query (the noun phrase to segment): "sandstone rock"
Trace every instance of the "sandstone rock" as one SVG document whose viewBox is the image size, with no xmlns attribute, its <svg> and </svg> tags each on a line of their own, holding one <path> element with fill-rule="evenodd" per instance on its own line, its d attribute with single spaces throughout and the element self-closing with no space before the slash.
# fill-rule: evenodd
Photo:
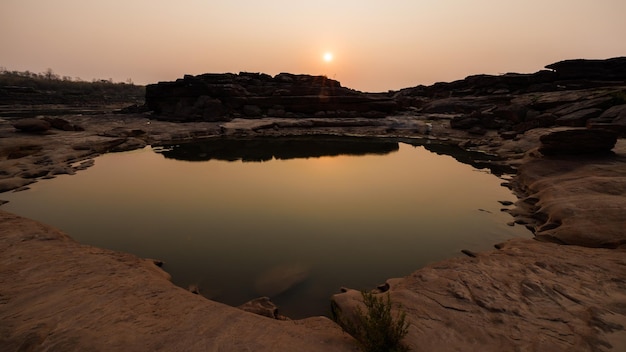
<svg viewBox="0 0 626 352">
<path fill-rule="evenodd" d="M 244 311 L 274 319 L 285 320 L 278 312 L 278 307 L 267 297 L 260 297 L 247 302 L 237 307 Z"/>
<path fill-rule="evenodd" d="M 49 171 L 45 168 L 36 168 L 38 169 L 33 169 L 27 170 L 18 174 L 18 177 L 21 177 L 27 179 L 33 179 L 43 177 L 47 175 L 48 175 Z"/>
<path fill-rule="evenodd" d="M 540 140 L 542 144 L 538 150 L 545 155 L 556 155 L 602 153 L 608 152 L 615 146 L 618 134 L 612 131 L 597 129 L 574 129 L 572 130 L 558 131 L 545 135 L 541 136 Z"/>
<path fill-rule="evenodd" d="M 141 136 L 146 134 L 146 130 L 129 128 L 119 126 L 114 128 L 107 130 L 99 134 L 99 135 L 107 137 L 136 137 Z"/>
<path fill-rule="evenodd" d="M 190 284 L 188 287 L 188 291 L 194 294 L 195 294 L 199 295 L 201 292 L 200 287 L 196 284 Z"/>
<path fill-rule="evenodd" d="M 588 119 L 596 117 L 603 111 L 597 108 L 591 108 L 587 109 L 580 110 L 567 114 L 556 119 L 556 124 L 561 126 L 582 127 L 586 126 L 586 123 Z"/>
<path fill-rule="evenodd" d="M 275 106 L 281 106 L 285 114 L 302 114 L 309 117 L 320 111 L 333 111 L 353 111 L 361 113 L 375 112 L 377 117 L 397 110 L 399 105 L 391 98 L 381 94 L 368 94 L 342 87 L 339 82 L 322 76 L 296 75 L 282 73 L 274 77 L 264 74 L 243 72 L 239 74 L 207 74 L 196 76 L 187 76 L 174 82 L 162 82 L 146 86 L 146 104 L 158 119 L 185 121 L 227 121 L 237 116 L 257 117 L 270 109 L 276 110 Z"/>
<path fill-rule="evenodd" d="M 51 127 L 59 130 L 66 131 L 80 131 L 84 130 L 82 127 L 73 125 L 68 121 L 64 119 L 56 117 L 52 118 L 53 117 L 45 117 L 42 119 L 50 123 Z"/>
<path fill-rule="evenodd" d="M 16 121 L 13 125 L 16 129 L 22 132 L 40 133 L 48 131 L 51 127 L 50 123 L 42 119 L 34 118 L 28 118 L 22 119 Z"/>
<path fill-rule="evenodd" d="M 495 117 L 503 119 L 509 121 L 513 123 L 518 123 L 525 120 L 529 110 L 527 106 L 518 104 L 509 104 L 505 105 L 499 106 L 492 110 L 492 112 Z"/>
<path fill-rule="evenodd" d="M 574 158 L 554 158 L 546 159 L 540 158 L 529 161 L 519 167 L 518 184 L 526 185 L 523 190 L 532 204 L 525 213 L 532 214 L 536 237 L 542 240 L 582 246 L 616 248 L 626 244 L 626 233 L 624 229 L 626 209 L 626 168 L 625 157 L 626 145 L 621 139 L 616 147 L 616 154 L 599 157 L 581 155 Z M 523 205 L 518 202 L 517 206 Z"/>
<path fill-rule="evenodd" d="M 146 141 L 141 139 L 135 138 L 128 138 L 122 143 L 114 146 L 108 151 L 114 152 L 118 152 L 129 151 L 143 148 L 147 145 Z"/>
<path fill-rule="evenodd" d="M 404 278 L 389 280 L 390 288 L 384 295 L 389 294 L 393 305 L 392 316 L 404 311 L 410 324 L 404 341 L 412 350 L 421 351 L 574 351 L 619 350 L 624 347 L 626 316 L 623 307 L 626 277 L 623 267 L 626 263 L 623 251 L 566 246 L 523 239 L 513 239 L 497 246 L 501 249 L 470 257 L 461 257 L 439 262 L 418 270 Z M 351 320 L 357 307 L 364 309 L 360 291 L 348 290 L 332 297 L 335 313 Z"/>
<path fill-rule="evenodd" d="M 626 297 L 623 293 L 626 288 L 621 273 L 622 252 L 543 243 L 525 239 L 514 239 L 499 245 L 500 250 L 484 253 L 472 258 L 460 257 L 425 267 L 402 279 L 391 280 L 389 293 L 394 306 L 394 315 L 404 310 L 410 323 L 409 332 L 404 341 L 414 350 L 435 351 L 508 351 L 520 350 L 541 351 L 588 351 L 601 350 L 605 347 L 619 349 L 624 346 L 626 315 L 621 303 Z M 350 290 L 332 297 L 334 304 L 341 314 L 350 315 L 361 304 L 360 291 Z M 582 257 L 590 261 L 584 265 L 580 265 Z"/>
<path fill-rule="evenodd" d="M 626 104 L 622 104 L 624 105 L 617 105 L 612 107 L 608 109 L 599 116 L 600 119 L 610 119 L 616 122 L 622 123 L 626 124 Z"/>
<path fill-rule="evenodd" d="M 623 135 L 626 134 L 626 105 L 618 105 L 612 107 L 608 109 L 597 118 L 589 119 L 587 122 L 587 126 L 591 128 L 601 128 L 613 130 Z"/>
</svg>

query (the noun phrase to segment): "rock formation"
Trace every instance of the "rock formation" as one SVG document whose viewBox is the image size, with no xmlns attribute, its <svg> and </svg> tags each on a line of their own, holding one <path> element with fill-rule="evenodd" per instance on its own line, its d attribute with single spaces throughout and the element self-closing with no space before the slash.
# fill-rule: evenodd
<svg viewBox="0 0 626 352">
<path fill-rule="evenodd" d="M 557 73 L 557 78 L 563 80 L 568 80 L 581 79 L 595 81 L 622 81 L 626 79 L 626 57 L 618 57 L 604 60 L 594 60 L 582 59 L 566 60 L 551 64 L 546 66 L 546 68 L 553 70 Z"/>
<path fill-rule="evenodd" d="M 354 117 L 358 115 L 368 117 L 383 117 L 397 108 L 395 101 L 387 96 L 376 94 L 368 94 L 342 87 L 338 81 L 322 76 L 298 75 L 282 73 L 272 77 L 265 73 L 243 73 L 236 74 L 206 74 L 195 76 L 187 75 L 173 82 L 162 82 L 146 86 L 146 104 L 158 119 L 181 121 L 227 121 L 236 117 L 251 118 L 259 118 L 263 116 L 278 117 Z"/>
<path fill-rule="evenodd" d="M 498 245 L 498 250 L 479 254 L 474 257 L 459 257 L 427 266 L 403 278 L 387 280 L 389 288 L 383 295 L 389 294 L 394 306 L 394 315 L 401 311 L 406 312 L 410 327 L 404 342 L 414 351 L 594 351 L 623 350 L 624 344 L 626 317 L 624 313 L 624 279 L 623 268 L 626 264 L 623 251 L 557 245 L 552 243 L 542 243 L 528 239 L 514 239 Z M 348 290 L 333 297 L 334 311 L 349 321 L 358 307 L 364 309 L 360 291 Z"/>
<path fill-rule="evenodd" d="M 494 130 L 510 135 L 524 132 L 535 128 L 557 126 L 585 127 L 610 129 L 620 133 L 626 132 L 626 89 L 626 57 L 604 60 L 567 60 L 545 66 L 551 71 L 544 70 L 533 74 L 507 74 L 498 76 L 482 75 L 471 76 L 458 81 L 404 89 L 393 95 L 400 106 L 413 108 L 417 113 L 435 113 L 454 114 L 449 125 L 454 129 L 466 130 L 471 133 L 481 135 L 487 130 Z"/>
<path fill-rule="evenodd" d="M 539 151 L 545 155 L 551 155 L 562 154 L 569 155 L 599 153 L 607 153 L 614 147 L 617 141 L 618 134 L 613 131 L 602 129 L 574 129 L 570 130 L 557 131 L 544 135 L 540 139 L 542 143 Z"/>
<path fill-rule="evenodd" d="M 515 215 L 515 222 L 532 230 L 536 239 L 515 239 L 497 245 L 495 252 L 462 251 L 467 255 L 432 264 L 400 279 L 392 279 L 376 290 L 389 292 L 395 309 L 405 311 L 411 325 L 405 342 L 415 350 L 452 351 L 558 350 L 585 351 L 625 350 L 626 342 L 626 263 L 624 258 L 626 198 L 626 141 L 622 138 L 626 124 L 626 79 L 623 73 L 623 58 L 602 61 L 570 60 L 547 66 L 548 70 L 529 75 L 472 76 L 460 81 L 411 88 L 384 95 L 365 94 L 341 87 L 338 82 L 313 76 L 245 74 L 203 75 L 151 86 L 147 102 L 159 119 L 197 122 L 183 123 L 149 120 L 147 115 L 64 116 L 57 129 L 38 134 L 17 132 L 12 121 L 0 120 L 0 192 L 22 188 L 40 178 L 79 171 L 95 163 L 90 158 L 109 151 L 135 149 L 147 144 L 166 145 L 209 137 L 296 136 L 312 134 L 391 137 L 398 141 L 420 144 L 437 153 L 459 146 L 485 155 L 454 153 L 458 160 L 477 166 L 498 164 L 518 174 L 502 184 L 515 190 L 521 199 L 503 210 Z M 324 317 L 283 322 L 276 307 L 266 298 L 254 300 L 237 309 L 211 301 L 174 286 L 151 260 L 78 244 L 60 232 L 42 224 L 0 211 L 0 350 L 179 350 L 332 351 L 355 350 L 355 341 Z M 259 292 L 282 292 L 306 279 L 305 271 L 297 268 L 260 277 Z M 227 144 L 199 148 L 200 153 L 173 148 L 171 156 L 196 160 L 211 150 L 213 157 L 246 158 L 249 154 L 234 154 Z M 333 297 L 336 311 L 349 316 L 361 304 L 359 291 L 348 290 Z M 312 146 L 312 151 L 295 149 L 283 157 L 328 151 Z M 571 151 L 589 152 L 595 146 L 612 153 L 571 155 Z M 278 157 L 271 146 L 262 156 Z M 83 126 L 86 131 L 72 130 L 67 126 Z M 583 137 L 590 143 L 579 149 Z M 384 144 L 373 149 L 393 149 Z"/>
</svg>

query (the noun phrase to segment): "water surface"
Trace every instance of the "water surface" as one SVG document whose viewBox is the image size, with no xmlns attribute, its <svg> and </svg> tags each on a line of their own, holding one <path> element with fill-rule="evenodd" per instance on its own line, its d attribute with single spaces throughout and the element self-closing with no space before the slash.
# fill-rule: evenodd
<svg viewBox="0 0 626 352">
<path fill-rule="evenodd" d="M 499 184 L 503 181 L 488 172 L 456 161 L 453 157 L 431 153 L 423 147 L 383 140 L 310 138 L 218 140 L 211 142 L 104 155 L 97 158 L 94 166 L 73 176 L 66 175 L 36 183 L 28 191 L 1 194 L 0 198 L 10 201 L 3 209 L 56 226 L 80 242 L 162 260 L 175 283 L 183 287 L 198 285 L 206 297 L 236 306 L 256 297 L 267 295 L 280 307 L 281 313 L 295 318 L 328 313 L 329 297 L 343 286 L 368 290 L 392 277 L 401 277 L 431 262 L 458 255 L 461 249 L 484 250 L 507 238 L 531 235 L 524 228 L 505 225 L 513 219 L 500 211 L 498 200 L 516 200 L 510 191 Z"/>
</svg>

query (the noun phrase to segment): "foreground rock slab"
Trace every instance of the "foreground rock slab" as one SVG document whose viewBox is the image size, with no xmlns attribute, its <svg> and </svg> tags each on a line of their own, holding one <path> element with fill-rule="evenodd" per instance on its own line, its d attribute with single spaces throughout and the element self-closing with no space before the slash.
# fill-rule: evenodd
<svg viewBox="0 0 626 352">
<path fill-rule="evenodd" d="M 355 342 L 328 318 L 317 317 L 296 321 L 280 321 L 245 312 L 236 308 L 211 301 L 175 286 L 169 280 L 169 275 L 156 266 L 153 261 L 125 254 L 78 244 L 66 235 L 51 227 L 0 210 L 0 351 L 272 351 L 356 351 Z"/>
<path fill-rule="evenodd" d="M 626 250 L 597 249 L 538 242 L 530 239 L 513 239 L 499 245 L 499 250 L 477 254 L 475 258 L 466 257 L 451 259 L 425 267 L 402 279 L 387 280 L 391 301 L 406 313 L 410 326 L 405 341 L 414 351 L 622 351 L 626 346 Z M 351 315 L 358 306 L 362 306 L 360 291 L 349 290 L 332 297 L 341 314 Z"/>
<path fill-rule="evenodd" d="M 588 156 L 532 159 L 520 166 L 517 182 L 527 196 L 517 203 L 518 207 L 513 213 L 520 214 L 526 213 L 528 223 L 533 223 L 535 237 L 539 240 L 590 247 L 619 248 L 626 249 L 626 140 L 620 139 L 613 154 L 594 157 Z"/>
</svg>

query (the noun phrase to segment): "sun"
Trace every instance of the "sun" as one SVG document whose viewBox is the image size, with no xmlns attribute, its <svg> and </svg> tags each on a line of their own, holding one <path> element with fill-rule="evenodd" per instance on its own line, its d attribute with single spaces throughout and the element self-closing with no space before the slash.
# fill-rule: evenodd
<svg viewBox="0 0 626 352">
<path fill-rule="evenodd" d="M 333 59 L 333 54 L 331 52 L 327 52 L 323 54 L 323 60 L 326 62 L 331 62 Z"/>
</svg>

